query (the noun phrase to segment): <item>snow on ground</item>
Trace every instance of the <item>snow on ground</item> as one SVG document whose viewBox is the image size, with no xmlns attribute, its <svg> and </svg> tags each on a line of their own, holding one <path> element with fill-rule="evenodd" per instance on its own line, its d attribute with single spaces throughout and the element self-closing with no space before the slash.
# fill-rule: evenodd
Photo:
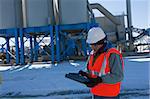
<svg viewBox="0 0 150 99">
<path fill-rule="evenodd" d="M 0 73 L 3 79 L 3 81 L 1 85 L 0 86 L 0 98 L 3 99 L 21 98 L 26 99 L 67 99 L 91 99 L 91 93 L 90 95 L 89 90 L 86 86 L 71 80 L 65 78 L 65 74 L 71 72 L 77 72 L 82 69 L 83 71 L 86 67 L 85 66 L 86 62 L 82 61 L 70 61 L 68 62 L 63 62 L 59 64 L 51 65 L 53 64 L 39 64 L 20 66 L 11 66 L 3 67 L 5 66 L 0 66 Z M 150 65 L 150 58 L 143 58 L 133 59 L 125 58 L 125 65 L 124 67 L 125 77 L 122 84 L 121 95 L 121 99 L 149 99 L 150 95 L 150 86 L 149 81 L 150 75 L 149 77 Z"/>
</svg>

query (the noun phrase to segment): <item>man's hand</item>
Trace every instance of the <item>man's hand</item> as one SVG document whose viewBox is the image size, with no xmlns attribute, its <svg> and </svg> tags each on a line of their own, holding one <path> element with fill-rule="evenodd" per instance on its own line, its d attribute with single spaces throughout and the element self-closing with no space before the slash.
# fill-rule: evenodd
<svg viewBox="0 0 150 99">
<path fill-rule="evenodd" d="M 87 78 L 89 74 L 81 70 L 80 69 L 79 74 L 82 76 L 86 76 Z"/>
<path fill-rule="evenodd" d="M 102 83 L 102 78 L 101 77 L 91 78 L 88 73 L 85 72 L 81 70 L 80 69 L 79 73 L 82 77 L 83 76 L 87 77 L 90 81 L 87 83 L 85 83 L 87 87 L 91 87 L 90 88 L 95 86 L 100 83 Z"/>
<path fill-rule="evenodd" d="M 91 81 L 87 83 L 86 82 L 86 86 L 91 88 L 92 87 L 96 86 L 97 84 L 102 83 L 102 78 L 101 77 L 97 77 L 95 78 L 87 78 Z"/>
</svg>

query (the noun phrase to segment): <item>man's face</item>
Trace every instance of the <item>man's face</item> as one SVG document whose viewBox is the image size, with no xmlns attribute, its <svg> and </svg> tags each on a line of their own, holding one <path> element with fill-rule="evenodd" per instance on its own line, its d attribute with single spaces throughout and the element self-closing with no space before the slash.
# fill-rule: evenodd
<svg viewBox="0 0 150 99">
<path fill-rule="evenodd" d="M 92 49 L 94 52 L 95 53 L 104 45 L 102 44 L 92 44 L 90 45 Z"/>
</svg>

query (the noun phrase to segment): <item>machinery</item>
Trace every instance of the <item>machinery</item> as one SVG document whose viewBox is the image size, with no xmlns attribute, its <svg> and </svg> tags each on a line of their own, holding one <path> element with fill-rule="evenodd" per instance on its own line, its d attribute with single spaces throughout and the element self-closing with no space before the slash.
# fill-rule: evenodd
<svg viewBox="0 0 150 99">
<path fill-rule="evenodd" d="M 127 20 L 128 28 L 125 27 L 124 17 L 126 17 L 126 15 L 115 16 L 112 14 L 104 7 L 100 4 L 97 3 L 89 4 L 88 0 L 0 0 L 0 7 L 3 9 L 0 9 L 0 14 L 3 16 L 0 16 L 0 37 L 6 38 L 6 43 L 2 44 L 1 48 L 4 48 L 6 53 L 6 63 L 10 63 L 12 59 L 15 60 L 16 65 L 21 64 L 23 65 L 29 62 L 49 61 L 53 63 L 58 62 L 65 60 L 72 59 L 86 59 L 90 51 L 91 50 L 89 46 L 86 42 L 87 33 L 90 28 L 100 26 L 104 30 L 107 35 L 109 41 L 117 48 L 124 53 L 132 52 L 136 52 L 137 47 L 141 46 L 145 46 L 144 49 L 149 49 L 149 41 L 145 43 L 137 43 L 141 38 L 145 37 L 145 35 L 149 36 L 150 29 L 139 29 L 132 26 L 131 9 L 130 0 L 126 0 L 127 8 Z M 11 52 L 10 48 L 10 44 L 11 38 L 15 38 L 15 54 Z M 92 9 L 96 9 L 104 15 L 104 17 L 95 17 Z M 133 32 L 137 32 L 139 34 L 137 37 L 133 37 Z M 44 39 L 49 37 L 49 42 L 47 45 Z M 9 9 L 6 7 L 9 3 Z M 8 11 L 10 13 L 4 13 Z"/>
</svg>

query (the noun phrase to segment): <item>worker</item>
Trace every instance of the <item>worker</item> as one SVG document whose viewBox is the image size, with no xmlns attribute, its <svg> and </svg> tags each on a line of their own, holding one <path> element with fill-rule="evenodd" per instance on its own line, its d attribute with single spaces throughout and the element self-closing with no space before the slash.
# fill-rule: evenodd
<svg viewBox="0 0 150 99">
<path fill-rule="evenodd" d="M 89 44 L 90 44 L 92 50 L 89 57 L 87 64 L 87 71 L 85 72 L 81 70 L 79 72 L 80 75 L 85 76 L 90 80 L 88 83 L 84 83 L 88 86 L 86 87 L 91 87 L 90 91 L 93 95 L 93 98 L 96 99 L 118 99 L 119 97 L 121 82 L 123 79 L 123 59 L 121 53 L 116 49 L 112 47 L 110 43 L 108 43 L 106 35 L 103 30 L 99 27 L 94 27 L 89 30 L 86 42 Z"/>
</svg>

